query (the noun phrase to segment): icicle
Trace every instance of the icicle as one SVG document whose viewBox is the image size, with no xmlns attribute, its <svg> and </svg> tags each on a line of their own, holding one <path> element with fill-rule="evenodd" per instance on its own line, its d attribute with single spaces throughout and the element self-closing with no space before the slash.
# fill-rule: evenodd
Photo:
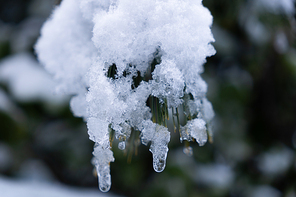
<svg viewBox="0 0 296 197">
<path fill-rule="evenodd" d="M 111 186 L 111 182 L 110 167 L 109 165 L 105 166 L 100 166 L 98 165 L 96 166 L 98 175 L 99 189 L 103 192 L 108 192 L 110 190 Z"/>
<path fill-rule="evenodd" d="M 92 161 L 93 165 L 95 165 L 97 172 L 99 185 L 99 189 L 103 192 L 106 192 L 110 190 L 111 184 L 110 166 L 110 162 L 113 162 L 114 160 L 113 153 L 110 149 L 109 144 L 99 145 L 101 144 L 95 143 L 94 149 L 93 153 L 94 157 Z"/>
<path fill-rule="evenodd" d="M 167 128 L 163 126 L 157 124 L 155 134 L 154 136 L 149 150 L 152 152 L 153 156 L 153 167 L 156 172 L 161 172 L 164 170 L 166 163 L 167 154 L 168 150 L 169 150 L 167 145 L 170 140 L 170 134 Z"/>
<path fill-rule="evenodd" d="M 167 146 L 162 146 L 164 147 L 156 147 L 160 150 L 157 150 L 157 152 L 154 152 L 153 155 L 153 167 L 156 172 L 161 172 L 165 169 L 166 163 L 167 154 L 168 150 Z"/>
</svg>

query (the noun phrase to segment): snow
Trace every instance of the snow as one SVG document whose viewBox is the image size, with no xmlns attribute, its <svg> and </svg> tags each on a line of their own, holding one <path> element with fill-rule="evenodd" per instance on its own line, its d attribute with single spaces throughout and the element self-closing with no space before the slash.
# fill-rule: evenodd
<svg viewBox="0 0 296 197">
<path fill-rule="evenodd" d="M 196 181 L 202 184 L 216 188 L 225 188 L 230 187 L 233 183 L 235 176 L 233 171 L 230 166 L 223 164 L 215 164 L 201 165 L 203 164 L 196 166 L 196 170 L 194 175 Z"/>
<path fill-rule="evenodd" d="M 167 98 L 168 108 L 174 107 L 178 107 L 184 101 L 180 98 L 182 98 L 184 94 L 183 91 L 185 84 L 184 78 L 180 70 L 177 68 L 175 63 L 171 61 L 162 61 L 162 63 L 156 66 L 156 67 L 153 73 L 153 77 L 152 86 L 153 86 L 152 95 L 161 99 L 161 103 L 162 102 Z"/>
<path fill-rule="evenodd" d="M 39 101 L 43 101 L 50 104 L 60 105 L 64 104 L 67 99 L 66 95 L 54 95 L 54 92 L 56 84 L 51 77 L 38 63 L 33 56 L 28 53 L 20 53 L 8 57 L 4 59 L 0 63 L 0 82 L 6 83 L 14 98 L 22 102 Z"/>
<path fill-rule="evenodd" d="M 71 94 L 75 94 L 85 90 L 85 86 L 87 86 L 87 82 L 84 78 L 93 58 L 95 57 L 96 51 L 91 40 L 92 34 L 91 35 L 92 27 L 89 21 L 83 19 L 79 8 L 79 4 L 77 0 L 73 1 L 63 1 L 61 6 L 60 6 L 55 9 L 53 14 L 45 24 L 41 30 L 41 34 L 44 38 L 43 44 L 41 40 L 36 47 L 38 54 L 38 58 L 48 71 L 55 76 L 54 77 L 59 83 L 58 90 Z M 40 53 L 39 51 L 44 51 L 44 53 Z"/>
<path fill-rule="evenodd" d="M 3 112 L 10 116 L 14 121 L 19 122 L 23 122 L 25 120 L 25 116 L 21 109 L 13 102 L 12 101 L 10 97 L 4 90 L 0 89 L 0 112 Z"/>
<path fill-rule="evenodd" d="M 283 31 L 279 25 L 274 23 L 264 21 L 264 18 L 270 18 L 269 14 L 270 15 L 278 15 L 284 17 L 292 23 L 295 12 L 295 0 L 251 0 L 245 2 L 245 6 L 242 7 L 239 13 L 239 21 L 247 33 L 250 39 L 254 44 L 259 45 L 266 44 L 271 41 L 272 38 L 275 37 L 274 46 L 276 51 L 280 53 L 285 53 L 289 47 L 289 43 L 287 42 L 287 38 L 283 32 L 277 32 L 279 31 Z M 273 28 L 276 26 L 278 30 L 275 32 Z"/>
<path fill-rule="evenodd" d="M 278 32 L 275 37 L 274 43 L 274 47 L 277 52 L 281 54 L 282 54 L 286 53 L 289 49 L 289 42 L 287 37 L 285 33 L 283 32 Z"/>
<path fill-rule="evenodd" d="M 285 173 L 292 165 L 295 158 L 293 151 L 288 148 L 284 147 L 280 148 L 274 148 L 263 154 L 258 158 L 258 167 L 261 172 L 267 176 L 273 176 L 275 177 Z"/>
<path fill-rule="evenodd" d="M 253 188 L 249 189 L 248 194 L 248 196 L 257 197 L 267 196 L 272 197 L 278 197 L 282 196 L 280 191 L 268 185 L 259 185 L 261 186 L 257 186 Z"/>
<path fill-rule="evenodd" d="M 9 169 L 9 168 L 13 163 L 14 160 L 11 148 L 7 145 L 3 143 L 0 143 L 0 172 L 4 172 L 5 170 Z"/>
<path fill-rule="evenodd" d="M 92 189 L 79 189 L 62 185 L 63 184 L 53 183 L 39 182 L 20 180 L 16 180 L 3 177 L 0 177 L 0 186 L 1 196 L 6 197 L 20 197 L 18 196 L 27 197 L 55 197 L 115 197 L 115 195 L 109 194 L 105 194 L 101 193 L 96 190 Z"/>
<path fill-rule="evenodd" d="M 189 133 L 189 135 L 193 138 L 198 142 L 200 146 L 202 146 L 207 142 L 208 136 L 207 138 L 206 126 L 206 122 L 202 119 L 195 119 L 190 121 L 189 121 L 186 128 Z"/>
<path fill-rule="evenodd" d="M 8 113 L 9 113 L 12 108 L 14 107 L 12 102 L 10 100 L 7 94 L 1 89 L 0 90 L 0 111 L 2 111 Z"/>
<path fill-rule="evenodd" d="M 201 146 L 207 141 L 207 129 L 211 137 L 210 125 L 214 114 L 211 104 L 206 99 L 207 85 L 200 75 L 207 57 L 215 54 L 215 50 L 211 44 L 214 40 L 211 30 L 212 17 L 208 9 L 203 6 L 200 0 L 144 0 L 140 1 L 130 0 L 99 1 L 91 0 L 64 0 L 44 25 L 41 31 L 41 35 L 35 47 L 39 60 L 58 82 L 58 91 L 72 95 L 71 106 L 74 115 L 84 118 L 87 123 L 89 138 L 95 142 L 93 163 L 97 169 L 99 181 L 99 188 L 104 192 L 109 190 L 111 185 L 110 170 L 110 162 L 114 161 L 110 140 L 110 131 L 114 131 L 115 138 L 120 141 L 119 148 L 124 149 L 132 129 L 141 132 L 140 136 L 142 143 L 146 145 L 151 142 L 150 150 L 153 155 L 153 166 L 156 172 L 164 171 L 167 156 L 170 134 L 166 126 L 169 116 L 168 110 L 175 110 L 174 119 L 178 128 L 183 128 L 179 124 L 179 117 L 190 120 L 184 128 L 189 128 L 190 134 L 187 139 L 195 138 Z M 191 111 L 185 114 L 183 108 Z"/>
</svg>

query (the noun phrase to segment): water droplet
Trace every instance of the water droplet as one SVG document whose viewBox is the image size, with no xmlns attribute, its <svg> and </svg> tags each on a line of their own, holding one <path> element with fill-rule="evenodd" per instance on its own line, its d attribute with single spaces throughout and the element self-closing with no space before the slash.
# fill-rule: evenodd
<svg viewBox="0 0 296 197">
<path fill-rule="evenodd" d="M 185 147 L 184 146 L 183 151 L 187 156 L 192 156 L 193 154 L 193 152 L 192 147 L 188 146 L 189 147 Z"/>
<path fill-rule="evenodd" d="M 118 143 L 118 147 L 120 150 L 124 150 L 126 147 L 126 143 L 123 141 Z"/>
</svg>

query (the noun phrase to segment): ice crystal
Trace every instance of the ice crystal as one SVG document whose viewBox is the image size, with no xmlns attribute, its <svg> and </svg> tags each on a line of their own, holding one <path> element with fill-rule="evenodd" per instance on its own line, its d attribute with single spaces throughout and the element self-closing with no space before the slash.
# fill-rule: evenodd
<svg viewBox="0 0 296 197">
<path fill-rule="evenodd" d="M 39 60 L 45 67 L 59 82 L 58 90 L 73 95 L 70 105 L 74 115 L 85 118 L 90 139 L 95 142 L 93 163 L 97 170 L 100 190 L 104 192 L 108 191 L 111 185 L 110 164 L 114 159 L 111 148 L 113 139 L 119 139 L 118 149 L 124 150 L 129 144 L 129 138 L 138 132 L 142 144 L 147 145 L 151 141 L 150 150 L 153 155 L 153 167 L 156 172 L 161 172 L 165 168 L 170 136 L 167 125 L 172 121 L 174 128 L 180 132 L 180 139 L 190 141 L 196 140 L 201 147 L 212 137 L 211 123 L 214 113 L 210 102 L 206 99 L 207 85 L 200 75 L 207 57 L 212 55 L 216 52 L 211 44 L 214 40 L 211 31 L 212 17 L 209 11 L 202 4 L 201 0 L 100 0 L 63 0 L 60 6 L 55 9 L 51 17 L 43 26 L 40 38 L 36 45 L 36 50 Z M 185 151 L 188 155 L 192 154 L 192 149 L 187 147 Z"/>
</svg>

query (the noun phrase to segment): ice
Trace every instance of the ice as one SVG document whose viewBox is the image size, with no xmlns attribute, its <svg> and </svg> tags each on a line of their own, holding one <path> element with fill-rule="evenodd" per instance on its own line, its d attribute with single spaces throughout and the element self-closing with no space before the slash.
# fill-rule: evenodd
<svg viewBox="0 0 296 197">
<path fill-rule="evenodd" d="M 180 142 L 183 142 L 184 140 L 188 141 L 192 141 L 192 136 L 191 136 L 189 131 L 188 130 L 186 126 L 184 127 L 180 126 Z"/>
<path fill-rule="evenodd" d="M 124 150 L 126 147 L 126 143 L 125 141 L 130 137 L 131 133 L 131 129 L 132 129 L 130 125 L 126 123 L 120 124 L 121 128 L 118 132 L 117 130 L 115 134 L 116 139 L 118 139 L 119 140 L 118 147 L 120 150 Z"/>
<path fill-rule="evenodd" d="M 161 151 L 160 153 L 158 152 L 153 152 L 153 167 L 156 172 L 162 172 L 165 168 L 167 155 L 168 149 L 166 146 L 160 146 L 158 147 L 154 147 L 156 150 L 156 148 L 160 149 L 157 151 Z M 152 149 L 150 149 L 151 151 L 152 153 Z"/>
<path fill-rule="evenodd" d="M 122 141 L 118 143 L 118 147 L 120 150 L 124 150 L 126 147 L 126 143 L 123 141 Z"/>
<path fill-rule="evenodd" d="M 151 145 L 149 150 L 152 152 L 153 156 L 153 167 L 156 172 L 162 172 L 164 169 L 165 168 L 167 155 L 168 149 L 167 145 L 170 140 L 170 133 L 166 127 L 160 125 L 156 125 L 156 130 L 153 137 Z"/>
<path fill-rule="evenodd" d="M 96 166 L 97 174 L 98 174 L 99 188 L 102 192 L 108 192 L 111 186 L 110 165 L 110 162 L 112 162 L 114 161 L 113 152 L 111 151 L 109 146 L 98 144 L 100 143 L 95 143 L 93 154 L 94 156 L 92 163 Z"/>
<path fill-rule="evenodd" d="M 142 144 L 147 145 L 151 142 L 150 150 L 153 155 L 153 166 L 156 172 L 164 171 L 170 138 L 167 123 L 169 118 L 168 110 L 175 111 L 174 117 L 176 125 L 180 130 L 182 140 L 190 140 L 195 139 L 202 146 L 207 140 L 206 126 L 209 126 L 214 115 L 210 102 L 206 100 L 207 85 L 200 75 L 207 57 L 215 54 L 215 50 L 211 44 L 214 40 L 211 30 L 212 20 L 211 14 L 202 4 L 200 0 L 143 0 L 139 1 L 129 0 L 63 0 L 60 6 L 55 9 L 52 15 L 42 28 L 41 36 L 36 45 L 36 52 L 40 61 L 59 83 L 58 90 L 73 96 L 70 104 L 74 115 L 81 117 L 87 122 L 89 138 L 95 142 L 94 155 L 94 164 L 97 168 L 100 191 L 108 191 L 111 185 L 110 168 L 110 162 L 114 161 L 111 149 L 112 139 L 119 140 L 118 148 L 123 150 L 132 131 L 139 131 Z M 187 125 L 180 125 L 179 118 L 188 121 Z"/>
<path fill-rule="evenodd" d="M 117 130 L 116 131 L 115 135 L 116 139 L 119 139 L 119 141 L 125 141 L 126 139 L 130 137 L 132 128 L 131 127 L 130 125 L 126 123 L 122 123 L 121 125 L 120 123 L 120 128 Z"/>
<path fill-rule="evenodd" d="M 98 174 L 99 189 L 103 192 L 106 192 L 110 190 L 111 186 L 111 180 L 110 171 L 109 167 L 106 166 L 105 168 L 100 171 L 99 171 L 100 169 L 99 168 L 101 167 L 97 166 L 97 169 L 99 173 Z"/>
</svg>

